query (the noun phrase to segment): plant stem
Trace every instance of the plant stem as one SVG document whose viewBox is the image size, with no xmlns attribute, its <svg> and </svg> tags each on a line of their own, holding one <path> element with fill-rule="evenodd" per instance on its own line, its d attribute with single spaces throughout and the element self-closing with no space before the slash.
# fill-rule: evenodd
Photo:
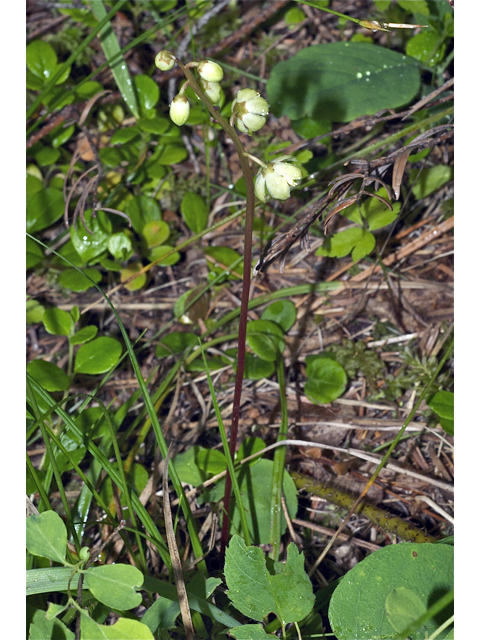
<svg viewBox="0 0 480 640">
<path fill-rule="evenodd" d="M 246 334 L 251 277 L 252 238 L 255 203 L 254 185 L 252 173 L 240 139 L 235 130 L 223 116 L 215 110 L 214 106 L 202 90 L 189 69 L 176 58 L 177 62 L 181 68 L 191 88 L 203 102 L 210 112 L 215 120 L 223 129 L 231 139 L 237 151 L 246 187 L 246 200 L 244 262 L 241 305 L 238 334 L 237 364 L 230 436 L 230 453 L 233 459 L 236 449 L 241 395 L 245 362 Z M 222 524 L 221 545 L 221 551 L 223 554 L 228 540 L 229 528 L 229 514 L 232 483 L 229 472 L 226 478 L 224 501 L 224 515 Z"/>
</svg>

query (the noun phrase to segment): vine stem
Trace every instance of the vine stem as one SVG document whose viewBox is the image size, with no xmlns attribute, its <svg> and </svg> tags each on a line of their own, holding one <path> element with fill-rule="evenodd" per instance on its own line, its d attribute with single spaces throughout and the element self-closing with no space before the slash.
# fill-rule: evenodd
<svg viewBox="0 0 480 640">
<path fill-rule="evenodd" d="M 236 131 L 222 115 L 215 110 L 214 106 L 202 90 L 189 69 L 176 57 L 176 61 L 182 69 L 190 87 L 205 105 L 215 120 L 223 129 L 231 139 L 237 151 L 246 187 L 246 198 L 244 262 L 241 303 L 238 334 L 237 363 L 229 447 L 233 459 L 236 449 L 242 387 L 245 362 L 246 336 L 251 279 L 252 239 L 255 202 L 253 175 L 241 141 Z M 225 487 L 224 502 L 224 511 L 221 536 L 221 552 L 223 556 L 228 541 L 229 529 L 229 516 L 232 486 L 231 477 L 227 472 Z"/>
</svg>

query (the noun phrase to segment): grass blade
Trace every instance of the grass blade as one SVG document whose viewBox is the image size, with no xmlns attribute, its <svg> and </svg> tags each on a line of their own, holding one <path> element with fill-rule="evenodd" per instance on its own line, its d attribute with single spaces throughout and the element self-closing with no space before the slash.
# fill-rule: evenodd
<svg viewBox="0 0 480 640">
<path fill-rule="evenodd" d="M 121 48 L 110 24 L 103 27 L 99 33 L 99 39 L 107 60 L 108 61 L 115 57 L 115 61 L 110 63 L 110 67 L 114 78 L 119 89 L 128 107 L 137 120 L 140 118 L 138 103 L 130 74 L 124 58 L 121 54 Z M 90 8 L 93 14 L 98 20 L 103 20 L 107 14 L 102 1 L 91 2 Z"/>
</svg>

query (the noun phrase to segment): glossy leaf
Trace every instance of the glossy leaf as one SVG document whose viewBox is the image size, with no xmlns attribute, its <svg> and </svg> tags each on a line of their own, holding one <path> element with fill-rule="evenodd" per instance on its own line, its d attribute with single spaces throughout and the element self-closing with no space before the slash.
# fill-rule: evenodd
<svg viewBox="0 0 480 640">
<path fill-rule="evenodd" d="M 73 224 L 70 227 L 70 234 L 72 243 L 75 250 L 82 259 L 85 264 L 97 257 L 102 253 L 107 250 L 108 242 L 111 232 L 111 224 L 107 217 L 100 211 L 93 219 L 91 210 L 85 210 L 85 219 L 88 227 L 94 233 L 91 233 L 86 229 L 81 221 L 77 220 L 76 229 Z"/>
<path fill-rule="evenodd" d="M 124 232 L 119 232 L 111 235 L 108 241 L 108 248 L 109 252 L 113 255 L 115 259 L 122 261 L 126 261 L 133 253 L 133 249 L 132 242 L 128 234 Z"/>
<path fill-rule="evenodd" d="M 296 321 L 297 314 L 295 304 L 289 300 L 279 300 L 270 304 L 261 315 L 261 319 L 276 322 L 282 329 L 286 334 Z"/>
<path fill-rule="evenodd" d="M 67 531 L 64 523 L 58 514 L 53 511 L 46 511 L 37 515 L 32 515 L 27 518 L 26 525 L 26 545 L 29 552 L 33 555 L 48 558 L 56 562 L 64 563 L 65 559 L 67 540 Z"/>
<path fill-rule="evenodd" d="M 196 334 L 189 332 L 172 332 L 162 338 L 160 343 L 156 347 L 155 355 L 160 358 L 180 354 L 198 344 L 198 337 Z"/>
<path fill-rule="evenodd" d="M 64 212 L 64 201 L 63 194 L 60 190 L 52 188 L 45 188 L 33 195 L 29 200 L 27 206 L 27 219 L 26 228 L 29 233 L 33 233 L 47 228 L 61 218 Z"/>
<path fill-rule="evenodd" d="M 26 270 L 30 269 L 34 267 L 42 262 L 44 257 L 43 250 L 41 246 L 31 238 L 27 237 L 26 242 Z"/>
<path fill-rule="evenodd" d="M 80 272 L 75 269 L 67 269 L 60 274 L 58 278 L 58 283 L 65 288 L 75 292 L 82 292 L 94 286 L 91 280 L 98 284 L 102 278 L 102 274 L 96 269 L 92 268 L 88 268 Z M 89 280 L 86 276 L 90 278 Z"/>
<path fill-rule="evenodd" d="M 221 451 L 210 449 L 206 449 L 200 446 L 195 445 L 184 452 L 176 456 L 174 460 L 175 469 L 178 474 L 181 481 L 190 484 L 197 487 L 210 477 L 225 470 L 227 466 L 225 456 Z"/>
<path fill-rule="evenodd" d="M 235 627 L 229 630 L 229 634 L 237 640 L 266 640 L 278 637 L 275 635 L 267 634 L 261 625 L 246 624 L 238 627 Z"/>
<path fill-rule="evenodd" d="M 50 308 L 46 310 L 43 319 L 43 323 L 47 332 L 53 335 L 61 335 L 68 336 L 73 332 L 74 324 L 72 317 L 67 311 L 55 308 Z"/>
<path fill-rule="evenodd" d="M 432 67 L 439 64 L 445 56 L 446 46 L 442 41 L 441 37 L 435 30 L 431 29 L 423 31 L 409 39 L 406 45 L 406 53 L 410 56 Z"/>
<path fill-rule="evenodd" d="M 126 282 L 144 267 L 140 262 L 135 262 L 130 264 L 126 267 L 121 270 L 120 279 L 122 283 Z M 126 284 L 125 283 L 125 287 L 130 291 L 134 291 L 142 289 L 145 285 L 147 281 L 147 273 L 142 273 Z"/>
<path fill-rule="evenodd" d="M 381 109 L 392 109 L 409 103 L 419 91 L 420 81 L 418 62 L 412 58 L 380 46 L 366 43 L 338 42 L 307 47 L 286 61 L 279 63 L 272 71 L 267 86 L 267 93 L 272 112 L 278 117 L 285 115 L 294 120 L 307 116 L 313 118 L 327 118 L 339 122 L 348 122 L 362 115 L 372 115 Z"/>
<path fill-rule="evenodd" d="M 278 354 L 283 352 L 285 345 L 284 333 L 281 327 L 274 322 L 262 319 L 250 321 L 247 326 L 247 340 L 248 344 L 254 353 L 260 358 L 269 362 L 274 362 Z"/>
<path fill-rule="evenodd" d="M 122 352 L 122 346 L 116 339 L 109 337 L 100 337 L 87 343 L 80 347 L 76 356 L 74 369 L 75 373 L 92 374 L 99 374 L 107 372 L 117 364 Z"/>
<path fill-rule="evenodd" d="M 58 366 L 53 363 L 38 359 L 30 361 L 27 365 L 27 372 L 46 390 L 50 392 L 60 391 L 64 391 L 68 389 L 70 385 L 70 379 Z"/>
<path fill-rule="evenodd" d="M 181 211 L 183 219 L 190 230 L 194 233 L 199 233 L 206 228 L 208 219 L 208 212 L 204 198 L 193 192 L 187 192 L 184 196 L 181 203 Z"/>
<path fill-rule="evenodd" d="M 235 279 L 243 275 L 243 261 L 239 262 L 240 255 L 234 250 L 229 247 L 223 246 L 215 246 L 211 247 L 206 247 L 204 250 L 205 255 L 209 256 L 214 260 L 208 260 L 207 263 L 210 271 L 216 276 L 223 274 L 227 279 Z M 233 272 L 230 272 L 229 267 L 236 263 L 236 265 L 233 270 Z"/>
<path fill-rule="evenodd" d="M 164 243 L 170 237 L 170 230 L 168 224 L 162 220 L 154 220 L 146 223 L 142 230 L 142 235 L 146 242 L 148 249 Z"/>
<path fill-rule="evenodd" d="M 180 259 L 180 255 L 172 246 L 166 245 L 161 245 L 153 248 L 149 253 L 149 257 L 150 261 L 158 261 L 158 266 L 170 266 L 177 263 Z"/>
<path fill-rule="evenodd" d="M 82 344 L 91 340 L 96 336 L 98 332 L 98 328 L 93 325 L 89 325 L 80 329 L 72 336 L 71 336 L 69 340 L 71 345 L 77 345 Z"/>
<path fill-rule="evenodd" d="M 244 378 L 251 380 L 259 380 L 264 378 L 268 378 L 274 374 L 275 370 L 275 363 L 272 361 L 268 361 L 246 352 L 245 359 Z M 234 364 L 234 369 L 236 372 L 236 361 Z"/>
<path fill-rule="evenodd" d="M 27 45 L 26 52 L 26 60 L 27 68 L 37 77 L 43 80 L 48 80 L 55 72 L 57 65 L 57 56 L 52 46 L 49 44 L 41 40 L 35 40 Z"/>
<path fill-rule="evenodd" d="M 159 206 L 155 199 L 144 196 L 135 196 L 129 200 L 124 211 L 129 217 L 133 227 L 137 233 L 141 233 L 143 228 L 148 222 L 161 220 L 161 214 Z"/>
<path fill-rule="evenodd" d="M 145 117 L 153 117 L 155 114 L 155 107 L 159 100 L 160 92 L 158 85 L 152 78 L 144 74 L 141 74 L 134 76 L 134 84 L 137 92 L 138 102 L 139 100 L 141 114 Z"/>
<path fill-rule="evenodd" d="M 32 299 L 27 301 L 26 306 L 26 320 L 27 324 L 34 324 L 42 321 L 45 310 L 44 306 L 40 304 L 37 300 Z"/>
<path fill-rule="evenodd" d="M 321 356 L 306 356 L 306 373 L 305 394 L 315 402 L 326 404 L 332 402 L 343 394 L 345 390 L 347 382 L 347 375 L 343 367 L 334 359 Z"/>
<path fill-rule="evenodd" d="M 183 146 L 178 144 L 167 144 L 161 146 L 156 157 L 156 162 L 161 165 L 170 166 L 175 164 L 179 164 L 188 157 L 188 153 L 187 149 Z"/>
</svg>

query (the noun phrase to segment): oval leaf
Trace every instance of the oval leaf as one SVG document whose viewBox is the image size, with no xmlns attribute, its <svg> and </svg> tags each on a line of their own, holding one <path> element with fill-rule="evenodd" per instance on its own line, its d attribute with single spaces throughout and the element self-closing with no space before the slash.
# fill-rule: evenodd
<svg viewBox="0 0 480 640">
<path fill-rule="evenodd" d="M 139 605 L 142 600 L 142 596 L 135 589 L 143 584 L 144 578 L 143 574 L 133 566 L 122 564 L 109 565 L 99 566 L 88 569 L 84 575 L 85 584 L 97 599 L 108 607 L 117 609 L 126 610 L 131 609 Z"/>
<path fill-rule="evenodd" d="M 38 515 L 32 515 L 27 518 L 26 527 L 26 545 L 29 552 L 36 556 L 48 558 L 56 562 L 64 563 L 65 559 L 67 540 L 67 531 L 65 525 L 59 515 L 52 511 L 46 511 Z"/>
<path fill-rule="evenodd" d="M 280 63 L 273 69 L 267 84 L 267 95 L 273 113 L 278 117 L 285 115 L 294 120 L 307 117 L 324 119 L 326 113 L 333 122 L 348 122 L 362 115 L 372 115 L 382 109 L 392 109 L 409 103 L 416 95 L 420 87 L 419 63 L 414 59 L 383 47 L 367 43 L 338 42 L 311 46 L 303 50 L 288 60 Z"/>
<path fill-rule="evenodd" d="M 80 347 L 76 356 L 74 369 L 75 373 L 94 374 L 99 374 L 107 372 L 117 364 L 121 354 L 122 350 L 121 344 L 115 339 L 110 337 L 100 337 Z"/>
<path fill-rule="evenodd" d="M 27 372 L 46 390 L 50 392 L 61 391 L 67 390 L 70 385 L 70 379 L 58 366 L 53 363 L 42 360 L 33 360 L 27 364 Z"/>
<path fill-rule="evenodd" d="M 305 385 L 305 394 L 315 402 L 326 404 L 332 402 L 343 394 L 345 390 L 347 382 L 347 375 L 343 367 L 335 360 L 329 357 L 315 356 L 307 356 L 306 361 L 306 373 L 307 379 Z"/>
</svg>

